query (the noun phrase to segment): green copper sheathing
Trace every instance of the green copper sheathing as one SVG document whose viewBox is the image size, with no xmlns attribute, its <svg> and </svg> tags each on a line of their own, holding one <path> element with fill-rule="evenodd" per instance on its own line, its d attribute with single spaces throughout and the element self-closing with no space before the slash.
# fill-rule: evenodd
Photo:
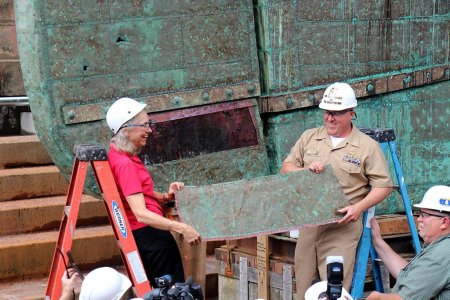
<svg viewBox="0 0 450 300">
<path fill-rule="evenodd" d="M 26 88 L 38 135 L 55 163 L 66 176 L 70 176 L 73 162 L 72 149 L 75 144 L 99 143 L 107 147 L 111 135 L 104 119 L 107 108 L 117 98 L 127 96 L 146 102 L 148 111 L 163 111 L 259 96 L 259 73 L 254 33 L 253 7 L 251 2 L 230 0 L 212 1 L 107 1 L 17 0 L 14 4 L 21 64 Z M 167 178 L 154 174 L 162 183 L 167 183 L 185 168 L 191 169 L 191 182 L 228 180 L 233 180 L 267 174 L 268 166 L 263 142 L 260 138 L 256 147 L 208 155 L 204 162 L 216 167 L 212 172 L 206 164 L 196 169 L 183 160 L 178 168 L 176 162 L 168 163 Z M 257 112 L 254 122 L 257 130 L 262 130 Z M 258 165 L 250 168 L 249 162 L 259 161 Z M 161 170 L 158 165 L 153 170 Z M 239 158 L 236 153 L 244 155 Z"/>
<path fill-rule="evenodd" d="M 395 130 L 398 154 L 411 200 L 416 203 L 420 201 L 425 191 L 431 186 L 437 184 L 450 184 L 450 141 L 449 137 L 450 109 L 450 82 L 445 82 L 364 99 L 358 99 L 357 118 L 354 122 L 357 127 L 364 128 L 391 128 Z M 323 124 L 323 112 L 315 107 L 280 114 L 267 116 L 264 120 L 266 126 L 265 133 L 271 171 L 272 175 L 278 172 L 284 159 L 303 131 Z M 402 210 L 402 204 L 391 198 L 379 206 L 378 213 L 391 213 Z M 391 161 L 389 161 L 394 182 L 396 181 Z"/>
<path fill-rule="evenodd" d="M 194 185 L 198 186 L 243 179 L 249 179 L 270 174 L 268 166 L 269 161 L 264 146 L 256 146 L 254 147 L 242 148 L 207 154 L 188 159 L 177 160 L 165 163 L 148 166 L 149 171 L 153 178 L 155 184 L 155 188 L 164 191 L 167 189 L 171 181 L 181 181 L 188 185 Z"/>
<path fill-rule="evenodd" d="M 234 239 L 281 232 L 306 226 L 315 226 L 332 222 L 337 220 L 336 210 L 347 205 L 348 201 L 330 167 L 327 167 L 324 172 L 318 175 L 305 171 L 262 177 L 251 180 L 243 180 L 198 187 L 187 187 L 177 192 L 177 203 L 179 215 L 182 221 L 193 226 L 200 234 L 204 240 L 213 240 Z"/>
<path fill-rule="evenodd" d="M 373 75 L 400 71 L 405 69 L 430 67 L 449 64 L 449 32 L 450 9 L 447 1 L 411 0 L 405 1 L 361 0 L 309 1 L 254 0 L 258 51 L 261 71 L 262 94 L 272 96 L 293 93 L 313 87 L 327 84 L 336 81 L 348 80 Z"/>
<path fill-rule="evenodd" d="M 435 66 L 449 66 L 449 28 L 450 8 L 447 1 L 412 0 L 404 1 L 339 0 L 333 1 L 228 0 L 120 1 L 16 0 L 14 4 L 21 65 L 26 89 L 38 134 L 56 165 L 68 178 L 72 168 L 72 148 L 77 143 L 100 143 L 107 147 L 110 133 L 104 120 L 106 109 L 116 98 L 130 96 L 146 102 L 150 112 L 176 110 L 187 107 L 208 106 L 212 103 L 260 97 L 260 84 L 266 95 L 295 94 L 299 91 L 322 87 L 336 80 L 356 82 L 360 79 L 370 80 L 399 73 L 406 74 L 396 85 L 398 89 L 410 87 L 409 80 L 422 87 L 369 98 L 361 102 L 357 125 L 365 127 L 393 127 L 396 131 L 401 161 L 413 200 L 417 201 L 428 186 L 441 180 L 448 184 L 448 142 L 441 137 L 448 132 L 448 124 L 441 120 L 448 110 L 448 83 L 426 85 L 435 80 L 448 80 L 449 69 L 432 74 Z M 302 99 L 310 108 L 277 115 L 264 115 L 264 128 L 270 159 L 266 159 L 262 138 L 255 147 L 217 152 L 149 167 L 157 185 L 165 188 L 170 180 L 182 180 L 195 185 L 262 176 L 266 174 L 270 162 L 271 172 L 276 173 L 289 149 L 304 129 L 322 124 L 320 113 L 316 107 L 318 96 Z M 256 112 L 254 122 L 259 131 L 263 129 Z M 422 78 L 412 71 L 429 68 Z M 429 130 L 436 123 L 441 130 Z M 380 88 L 371 84 L 373 93 Z"/>
</svg>

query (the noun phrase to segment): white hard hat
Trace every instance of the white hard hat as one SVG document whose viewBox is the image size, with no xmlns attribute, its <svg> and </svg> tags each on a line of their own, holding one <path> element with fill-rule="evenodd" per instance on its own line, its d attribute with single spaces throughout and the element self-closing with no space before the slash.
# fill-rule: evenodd
<svg viewBox="0 0 450 300">
<path fill-rule="evenodd" d="M 450 212 L 450 186 L 438 185 L 430 188 L 425 194 L 420 204 L 416 204 L 413 206 L 420 208 L 424 208 L 438 211 L 443 212 Z"/>
<path fill-rule="evenodd" d="M 310 287 L 308 289 L 305 293 L 304 298 L 305 296 L 305 300 L 317 300 L 319 299 L 319 295 L 327 291 L 327 281 L 322 281 L 314 284 Z M 342 289 L 341 297 L 336 300 L 353 300 L 352 296 L 343 288 Z"/>
<path fill-rule="evenodd" d="M 320 105 L 319 103 L 319 108 L 326 110 L 340 111 L 345 109 L 352 108 L 357 106 L 357 102 L 354 90 L 353 90 L 349 84 L 337 82 L 329 86 L 325 91 L 322 99 Z"/>
<path fill-rule="evenodd" d="M 120 98 L 111 105 L 107 112 L 106 116 L 106 120 L 108 125 L 115 135 L 117 133 L 122 125 L 134 117 L 146 107 L 146 104 L 140 103 L 133 99 L 129 98 Z"/>
<path fill-rule="evenodd" d="M 92 271 L 87 275 L 83 281 L 79 297 L 79 300 L 115 300 L 120 299 L 127 290 L 131 287 L 131 283 L 129 279 L 125 276 L 114 269 L 109 267 L 102 267 L 96 269 Z"/>
</svg>

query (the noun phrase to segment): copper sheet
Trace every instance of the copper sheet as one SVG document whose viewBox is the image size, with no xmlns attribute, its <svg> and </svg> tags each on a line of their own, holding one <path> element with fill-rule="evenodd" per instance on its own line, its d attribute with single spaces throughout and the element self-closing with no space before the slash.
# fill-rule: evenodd
<svg viewBox="0 0 450 300">
<path fill-rule="evenodd" d="M 177 193 L 177 203 L 178 213 L 182 221 L 193 226 L 201 235 L 203 240 L 235 239 L 282 232 L 303 227 L 310 227 L 337 221 L 336 209 L 346 206 L 348 202 L 330 167 L 326 167 L 323 173 L 315 174 L 307 170 L 292 173 L 262 177 L 250 180 L 244 180 L 197 187 L 185 187 Z"/>
</svg>

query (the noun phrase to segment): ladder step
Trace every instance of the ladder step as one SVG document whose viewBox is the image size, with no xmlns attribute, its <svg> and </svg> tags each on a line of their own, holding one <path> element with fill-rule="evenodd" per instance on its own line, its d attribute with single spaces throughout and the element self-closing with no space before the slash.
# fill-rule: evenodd
<svg viewBox="0 0 450 300">
<path fill-rule="evenodd" d="M 49 230 L 58 230 L 60 225 L 64 206 L 66 201 L 66 196 L 58 196 L 54 197 L 50 197 L 8 201 L 3 202 L 0 206 L 0 236 L 13 234 L 26 233 Z M 95 225 L 105 224 L 109 223 L 108 217 L 104 208 L 103 201 L 88 195 L 83 195 L 81 202 L 79 217 L 77 222 L 77 226 Z"/>
<path fill-rule="evenodd" d="M 23 278 L 37 276 L 43 276 L 48 275 L 50 269 L 56 242 L 58 237 L 58 231 L 45 232 L 17 235 L 0 236 L 0 280 L 5 279 Z M 111 225 L 83 228 L 77 228 L 75 231 L 73 245 L 71 250 L 75 260 L 81 268 L 99 264 L 110 265 L 120 265 L 122 262 Z"/>
<path fill-rule="evenodd" d="M 0 137 L 0 168 L 5 168 L 30 165 L 47 165 L 53 163 L 42 143 L 36 135 L 26 135 L 22 136 L 16 136 Z"/>
<path fill-rule="evenodd" d="M 0 201 L 29 198 L 34 197 L 52 196 L 63 195 L 67 192 L 68 185 L 65 179 L 56 166 L 50 165 L 52 166 L 44 166 L 13 169 L 0 169 L 0 192 Z"/>
</svg>

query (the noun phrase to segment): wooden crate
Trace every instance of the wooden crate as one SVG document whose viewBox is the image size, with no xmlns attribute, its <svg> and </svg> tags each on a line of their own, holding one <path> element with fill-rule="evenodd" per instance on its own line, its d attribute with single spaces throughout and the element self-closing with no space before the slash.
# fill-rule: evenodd
<svg viewBox="0 0 450 300">
<path fill-rule="evenodd" d="M 227 263 L 222 261 L 219 262 L 218 267 L 218 293 L 219 299 L 258 299 L 258 269 L 249 266 L 247 258 L 241 257 L 238 265 L 234 263 L 231 267 L 232 271 L 231 275 L 227 267 Z M 271 271 L 269 274 L 270 279 L 269 290 L 270 300 L 289 300 L 296 299 L 295 286 L 295 280 L 293 277 L 293 265 L 287 264 L 282 264 L 283 273 L 279 274 Z"/>
<path fill-rule="evenodd" d="M 256 299 L 258 295 L 258 272 L 257 243 L 256 238 L 248 238 L 239 240 L 231 241 L 227 244 L 215 249 L 216 269 L 218 276 L 218 291 L 219 299 Z M 280 235 L 269 235 L 269 262 L 268 267 L 269 271 L 269 291 L 270 299 L 295 299 L 296 292 L 294 266 L 294 255 L 296 239 Z M 377 216 L 380 225 L 380 229 L 383 236 L 392 247 L 398 252 L 406 256 L 411 256 L 411 241 L 408 224 L 404 215 L 387 215 Z M 369 261 L 365 282 L 369 288 L 373 285 L 372 270 L 370 260 Z M 387 288 L 391 285 L 389 275 L 386 269 L 382 265 L 382 272 L 384 283 Z"/>
</svg>

